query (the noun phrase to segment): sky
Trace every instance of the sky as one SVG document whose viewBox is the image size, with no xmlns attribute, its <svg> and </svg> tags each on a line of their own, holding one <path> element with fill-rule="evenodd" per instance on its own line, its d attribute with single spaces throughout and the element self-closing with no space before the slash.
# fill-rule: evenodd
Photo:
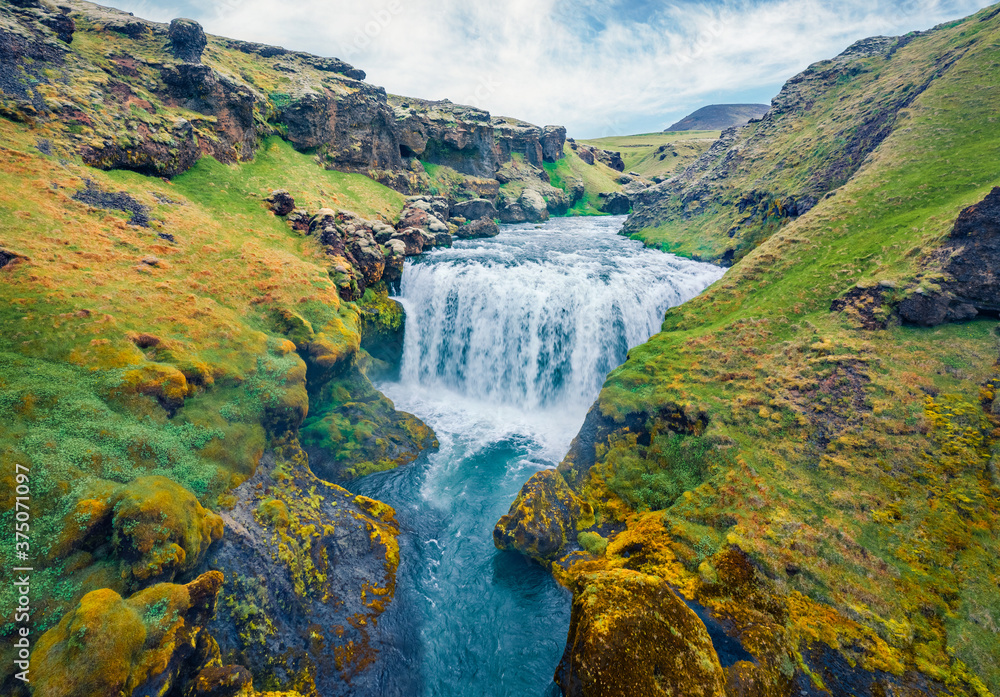
<svg viewBox="0 0 1000 697">
<path fill-rule="evenodd" d="M 714 103 L 768 103 L 786 80 L 814 62 L 835 56 L 856 40 L 877 35 L 900 35 L 966 16 L 989 4 L 982 0 L 784 0 L 456 0 L 100 0 L 104 3 L 159 22 L 182 16 L 198 20 L 209 33 L 340 58 L 368 72 L 368 81 L 401 95 L 469 104 L 541 125 L 564 124 L 572 137 L 589 138 L 659 131 L 699 107 Z"/>
</svg>

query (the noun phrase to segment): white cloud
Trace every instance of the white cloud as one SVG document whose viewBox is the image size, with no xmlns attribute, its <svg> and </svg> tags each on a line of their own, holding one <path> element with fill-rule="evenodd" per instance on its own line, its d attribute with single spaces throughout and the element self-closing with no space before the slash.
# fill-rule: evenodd
<svg viewBox="0 0 1000 697">
<path fill-rule="evenodd" d="M 404 95 L 476 104 L 493 112 L 539 123 L 562 123 L 579 137 L 661 129 L 672 120 L 726 93 L 773 95 L 782 82 L 812 62 L 835 55 L 857 39 L 879 34 L 897 34 L 968 15 L 984 5 L 983 0 L 725 0 L 715 3 L 650 0 L 376 0 L 298 0 L 204 0 L 196 6 L 180 1 L 151 3 L 144 0 L 116 0 L 114 5 L 161 22 L 175 16 L 190 16 L 202 22 L 209 32 L 343 58 L 368 72 L 369 81 Z"/>
</svg>

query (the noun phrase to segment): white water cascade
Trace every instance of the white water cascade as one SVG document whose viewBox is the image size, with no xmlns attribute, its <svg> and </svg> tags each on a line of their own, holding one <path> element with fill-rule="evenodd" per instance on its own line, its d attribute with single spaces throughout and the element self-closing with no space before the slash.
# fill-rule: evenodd
<svg viewBox="0 0 1000 697">
<path fill-rule="evenodd" d="M 617 236 L 623 217 L 587 219 L 554 219 L 543 226 L 523 225 L 508 227 L 496 238 L 436 251 L 415 262 L 404 274 L 401 297 L 408 315 L 401 381 L 426 388 L 445 388 L 462 396 L 490 404 L 514 406 L 526 411 L 586 408 L 593 401 L 607 374 L 625 359 L 627 351 L 658 331 L 666 310 L 697 295 L 723 273 L 716 267 L 645 249 L 640 243 Z"/>
</svg>

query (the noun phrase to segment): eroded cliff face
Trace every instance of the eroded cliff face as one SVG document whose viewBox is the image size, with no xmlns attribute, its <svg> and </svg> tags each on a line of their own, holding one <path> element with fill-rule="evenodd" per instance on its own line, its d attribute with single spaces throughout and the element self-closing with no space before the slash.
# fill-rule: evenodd
<svg viewBox="0 0 1000 697">
<path fill-rule="evenodd" d="M 389 99 L 395 113 L 403 158 L 415 157 L 427 163 L 448 166 L 460 173 L 492 179 L 500 163 L 494 148 L 494 134 L 489 113 L 477 108 L 454 104 L 446 100 L 438 102 L 393 96 Z"/>
</svg>

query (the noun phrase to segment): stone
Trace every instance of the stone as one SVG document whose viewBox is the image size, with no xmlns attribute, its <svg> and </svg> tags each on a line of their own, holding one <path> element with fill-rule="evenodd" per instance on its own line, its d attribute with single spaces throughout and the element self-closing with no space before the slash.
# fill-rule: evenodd
<svg viewBox="0 0 1000 697">
<path fill-rule="evenodd" d="M 532 476 L 522 488 L 507 514 L 500 518 L 493 532 L 494 545 L 499 549 L 514 550 L 541 561 L 558 559 L 563 553 L 567 540 L 576 540 L 576 528 L 579 521 L 592 524 L 594 513 L 590 504 L 578 498 L 569 487 L 561 474 L 554 470 L 544 470 Z"/>
<path fill-rule="evenodd" d="M 501 223 L 510 224 L 522 223 L 528 221 L 528 214 L 519 202 L 503 198 L 500 202 L 499 212 L 498 213 Z"/>
<path fill-rule="evenodd" d="M 168 35 L 171 43 L 171 49 L 174 56 L 179 60 L 190 63 L 200 63 L 203 52 L 207 45 L 207 38 L 203 29 L 199 23 L 190 19 L 179 18 L 173 20 L 170 24 Z"/>
<path fill-rule="evenodd" d="M 478 220 L 482 218 L 486 218 L 493 219 L 498 217 L 498 212 L 495 206 L 491 201 L 484 199 L 473 199 L 471 200 L 458 203 L 451 207 L 451 216 L 464 218 L 468 221 Z"/>
<path fill-rule="evenodd" d="M 579 575 L 575 582 L 570 626 L 565 652 L 554 677 L 566 697 L 646 695 L 683 695 L 687 697 L 726 697 L 726 677 L 705 625 L 662 578 L 626 568 Z"/>
<path fill-rule="evenodd" d="M 937 280 L 927 290 L 918 283 L 909 289 L 907 297 L 898 304 L 897 311 L 903 321 L 924 326 L 934 326 L 944 323 L 971 319 L 982 314 L 997 316 L 1000 312 L 1000 276 L 995 272 L 1000 265 L 1000 187 L 995 187 L 981 202 L 967 208 L 960 213 L 947 240 L 932 256 L 931 266 L 939 266 L 945 280 Z"/>
<path fill-rule="evenodd" d="M 544 197 L 537 190 L 525 188 L 522 192 L 518 200 L 518 202 L 527 215 L 527 220 L 531 222 L 541 222 L 549 219 L 548 205 Z"/>
<path fill-rule="evenodd" d="M 403 230 L 395 232 L 389 242 L 395 241 L 403 244 L 404 256 L 414 256 L 422 253 L 426 239 L 419 228 L 408 228 Z"/>
<path fill-rule="evenodd" d="M 564 147 L 566 140 L 566 128 L 562 126 L 548 125 L 542 129 L 541 141 L 543 157 L 544 162 L 553 163 L 564 156 Z"/>
<path fill-rule="evenodd" d="M 163 583 L 138 592 L 126 599 L 111 589 L 95 590 L 83 596 L 58 624 L 41 636 L 32 655 L 32 676 L 33 694 L 43 697 L 88 697 L 125 694 L 145 695 L 186 694 L 190 674 L 215 657 L 218 648 L 204 628 L 215 609 L 224 578 L 218 571 L 208 571 L 186 585 Z"/>
<path fill-rule="evenodd" d="M 293 212 L 295 208 L 295 201 L 288 191 L 280 189 L 271 192 L 265 200 L 269 208 L 278 216 L 286 216 Z"/>
<path fill-rule="evenodd" d="M 602 211 L 611 215 L 624 215 L 628 214 L 631 208 L 631 202 L 628 196 L 622 193 L 614 192 L 607 196 L 602 207 Z"/>
<path fill-rule="evenodd" d="M 62 7 L 60 14 L 51 14 L 46 16 L 41 19 L 41 23 L 51 29 L 56 33 L 57 38 L 67 44 L 71 44 L 75 30 L 75 21 L 68 14 L 68 8 Z"/>
<path fill-rule="evenodd" d="M 491 218 L 480 218 L 460 226 L 454 236 L 460 239 L 469 239 L 493 237 L 499 234 L 500 230 L 499 225 Z"/>
</svg>

